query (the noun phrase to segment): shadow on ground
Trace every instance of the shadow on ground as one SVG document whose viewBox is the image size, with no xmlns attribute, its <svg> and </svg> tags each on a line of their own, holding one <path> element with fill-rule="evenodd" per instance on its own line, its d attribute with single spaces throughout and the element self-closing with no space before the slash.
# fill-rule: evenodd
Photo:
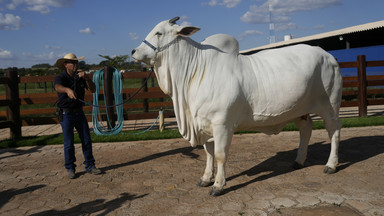
<svg viewBox="0 0 384 216">
<path fill-rule="evenodd" d="M 193 148 L 189 146 L 190 147 L 185 147 L 171 150 L 154 154 L 147 156 L 143 158 L 131 161 L 124 163 L 113 165 L 101 168 L 102 171 L 104 172 L 110 170 L 133 165 L 149 161 L 154 160 L 158 158 L 173 155 L 178 154 L 182 154 L 191 158 L 197 158 L 200 156 L 192 152 L 195 149 Z M 201 146 L 196 147 L 199 149 L 200 149 L 204 148 Z"/>
<path fill-rule="evenodd" d="M 107 200 L 99 199 L 80 204 L 69 209 L 60 211 L 58 210 L 51 210 L 45 211 L 38 213 L 30 215 L 33 216 L 44 216 L 61 215 L 70 216 L 87 215 L 92 213 L 101 212 L 94 215 L 101 216 L 107 215 L 110 213 L 119 208 L 128 201 L 131 201 L 135 199 L 139 199 L 148 195 L 149 194 L 139 195 L 141 196 L 133 195 L 128 193 L 124 193 L 119 196 L 121 197 L 105 202 Z"/>
<path fill-rule="evenodd" d="M 223 194 L 242 188 L 250 184 L 294 171 L 295 169 L 292 168 L 293 162 L 296 156 L 297 149 L 279 152 L 274 156 L 260 163 L 253 167 L 238 174 L 228 177 L 226 181 L 229 181 L 244 175 L 253 176 L 266 172 L 267 174 L 258 176 L 250 181 L 227 188 L 224 189 Z M 372 136 L 370 137 L 358 137 L 345 140 L 340 142 L 339 155 L 339 163 L 343 165 L 338 165 L 338 171 L 345 169 L 354 164 L 363 161 L 380 154 L 384 153 L 384 136 Z M 328 159 L 330 150 L 330 143 L 326 144 L 322 142 L 309 145 L 307 160 L 305 166 L 325 165 Z"/>
<path fill-rule="evenodd" d="M 32 186 L 21 189 L 10 189 L 3 191 L 0 192 L 0 209 L 10 200 L 14 197 L 18 195 L 31 192 L 37 190 L 46 186 L 47 185 L 34 185 L 36 186 Z"/>
<path fill-rule="evenodd" d="M 0 155 L 5 153 L 12 153 L 12 155 L 3 156 L 3 157 L 0 156 L 0 160 L 13 157 L 21 156 L 27 154 L 31 154 L 36 152 L 40 152 L 40 149 L 44 146 L 36 146 L 29 149 L 26 149 L 26 150 L 14 148 L 0 149 Z"/>
</svg>

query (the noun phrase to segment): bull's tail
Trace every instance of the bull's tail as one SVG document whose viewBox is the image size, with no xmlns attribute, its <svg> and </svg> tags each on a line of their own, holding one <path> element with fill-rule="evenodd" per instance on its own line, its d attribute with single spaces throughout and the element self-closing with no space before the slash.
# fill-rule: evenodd
<svg viewBox="0 0 384 216">
<path fill-rule="evenodd" d="M 324 60 L 322 68 L 322 79 L 324 82 L 324 87 L 328 97 L 329 97 L 330 106 L 331 106 L 335 116 L 332 117 L 334 118 L 338 118 L 339 114 L 340 104 L 341 106 L 342 92 L 342 78 L 339 65 L 335 58 L 331 55 L 328 53 L 324 56 Z"/>
<path fill-rule="evenodd" d="M 338 153 L 340 137 L 341 123 L 339 116 L 339 111 L 341 103 L 342 91 L 342 78 L 339 66 L 335 58 L 331 55 L 327 53 L 324 57 L 324 61 L 322 71 L 322 75 L 326 92 L 329 99 L 329 108 L 324 110 L 321 116 L 323 117 L 325 128 L 328 133 L 329 137 L 331 141 L 331 151 L 329 156 L 328 161 L 325 167 L 324 172 L 330 174 L 336 172 L 336 168 L 338 164 Z"/>
</svg>

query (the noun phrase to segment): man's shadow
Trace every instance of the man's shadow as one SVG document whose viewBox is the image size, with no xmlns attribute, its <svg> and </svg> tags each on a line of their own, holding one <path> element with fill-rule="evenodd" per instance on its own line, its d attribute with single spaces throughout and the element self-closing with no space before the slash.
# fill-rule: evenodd
<svg viewBox="0 0 384 216">
<path fill-rule="evenodd" d="M 36 153 L 34 152 L 38 152 L 42 151 L 40 149 L 44 147 L 41 145 L 37 145 L 39 146 L 35 146 L 29 149 L 12 148 L 0 149 L 0 155 L 2 154 L 9 153 L 13 153 L 6 156 L 0 156 L 0 160 L 10 158 L 24 155 L 29 154 Z"/>
<path fill-rule="evenodd" d="M 108 215 L 115 210 L 121 207 L 125 203 L 136 199 L 140 199 L 148 195 L 148 194 L 139 195 L 135 195 L 127 193 L 122 193 L 119 197 L 109 201 L 107 201 L 104 199 L 98 199 L 91 201 L 79 204 L 78 205 L 65 210 L 53 210 L 55 209 L 43 211 L 39 213 L 33 214 L 30 216 L 45 216 L 60 215 L 67 216 L 90 215 L 90 214 L 99 216 L 103 216 Z"/>
<path fill-rule="evenodd" d="M 339 153 L 339 164 L 343 164 L 337 167 L 338 170 L 343 170 L 354 164 L 378 155 L 384 153 L 384 136 L 373 136 L 369 137 L 359 137 L 353 138 L 340 142 Z M 266 172 L 267 174 L 259 176 L 249 181 L 224 189 L 223 194 L 242 188 L 250 184 L 294 171 L 293 166 L 279 166 L 276 164 L 285 164 L 285 162 L 293 164 L 295 157 L 296 159 L 297 149 L 279 152 L 274 156 L 258 164 L 253 167 L 238 174 L 228 177 L 227 182 L 243 175 L 250 176 L 254 176 Z M 308 151 L 307 160 L 304 167 L 308 167 L 316 165 L 325 165 L 328 159 L 331 147 L 329 143 L 325 144 L 321 143 L 316 143 L 308 146 Z"/>
<path fill-rule="evenodd" d="M 0 192 L 0 209 L 14 197 L 18 195 L 31 192 L 37 190 L 46 186 L 47 185 L 33 185 L 35 186 L 31 186 L 21 189 L 13 189 L 13 188 L 6 190 Z"/>
</svg>

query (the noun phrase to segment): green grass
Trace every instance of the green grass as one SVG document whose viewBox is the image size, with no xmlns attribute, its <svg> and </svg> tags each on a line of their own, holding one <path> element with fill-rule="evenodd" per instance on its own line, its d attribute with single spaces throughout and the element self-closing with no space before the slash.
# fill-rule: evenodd
<svg viewBox="0 0 384 216">
<path fill-rule="evenodd" d="M 127 141 L 148 140 L 171 139 L 178 138 L 182 138 L 178 130 L 164 130 L 162 133 L 157 130 L 152 130 L 148 132 L 140 134 L 135 134 L 141 131 L 130 131 L 122 132 L 116 135 L 108 136 L 99 136 L 93 133 L 91 135 L 94 143 L 105 142 L 122 142 Z M 0 148 L 18 147 L 25 146 L 50 145 L 63 144 L 63 134 L 57 134 L 55 135 L 39 136 L 27 137 L 23 137 L 19 139 L 9 139 L 0 141 Z M 345 118 L 342 119 L 343 128 L 373 126 L 384 125 L 384 116 L 377 116 L 375 117 Z M 323 121 L 314 121 L 313 128 L 314 130 L 319 129 L 323 129 L 324 127 Z M 292 123 L 289 123 L 284 129 L 284 131 L 298 131 L 297 127 Z M 244 131 L 240 132 L 237 132 L 237 134 L 248 133 L 256 133 L 253 131 Z M 75 137 L 75 143 L 81 143 L 77 134 Z"/>
</svg>

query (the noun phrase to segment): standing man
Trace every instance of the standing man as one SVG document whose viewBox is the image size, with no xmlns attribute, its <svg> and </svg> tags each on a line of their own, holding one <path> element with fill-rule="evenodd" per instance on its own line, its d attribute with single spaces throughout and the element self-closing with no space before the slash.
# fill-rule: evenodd
<svg viewBox="0 0 384 216">
<path fill-rule="evenodd" d="M 58 95 L 59 120 L 63 131 L 64 139 L 64 145 L 65 167 L 68 173 L 68 177 L 71 179 L 75 178 L 75 172 L 76 168 L 75 161 L 76 161 L 74 143 L 74 127 L 78 133 L 81 140 L 83 153 L 85 161 L 85 171 L 96 175 L 101 174 L 101 170 L 95 167 L 95 160 L 92 151 L 92 144 L 88 122 L 82 108 L 84 103 L 77 99 L 84 100 L 85 90 L 86 89 L 93 93 L 95 92 L 95 85 L 89 77 L 85 76 L 85 72 L 78 70 L 78 60 L 85 58 L 83 57 L 78 58 L 72 53 L 67 53 L 64 57 L 57 60 L 56 65 L 59 69 L 63 69 L 64 72 L 55 77 L 55 90 L 57 91 Z"/>
</svg>

